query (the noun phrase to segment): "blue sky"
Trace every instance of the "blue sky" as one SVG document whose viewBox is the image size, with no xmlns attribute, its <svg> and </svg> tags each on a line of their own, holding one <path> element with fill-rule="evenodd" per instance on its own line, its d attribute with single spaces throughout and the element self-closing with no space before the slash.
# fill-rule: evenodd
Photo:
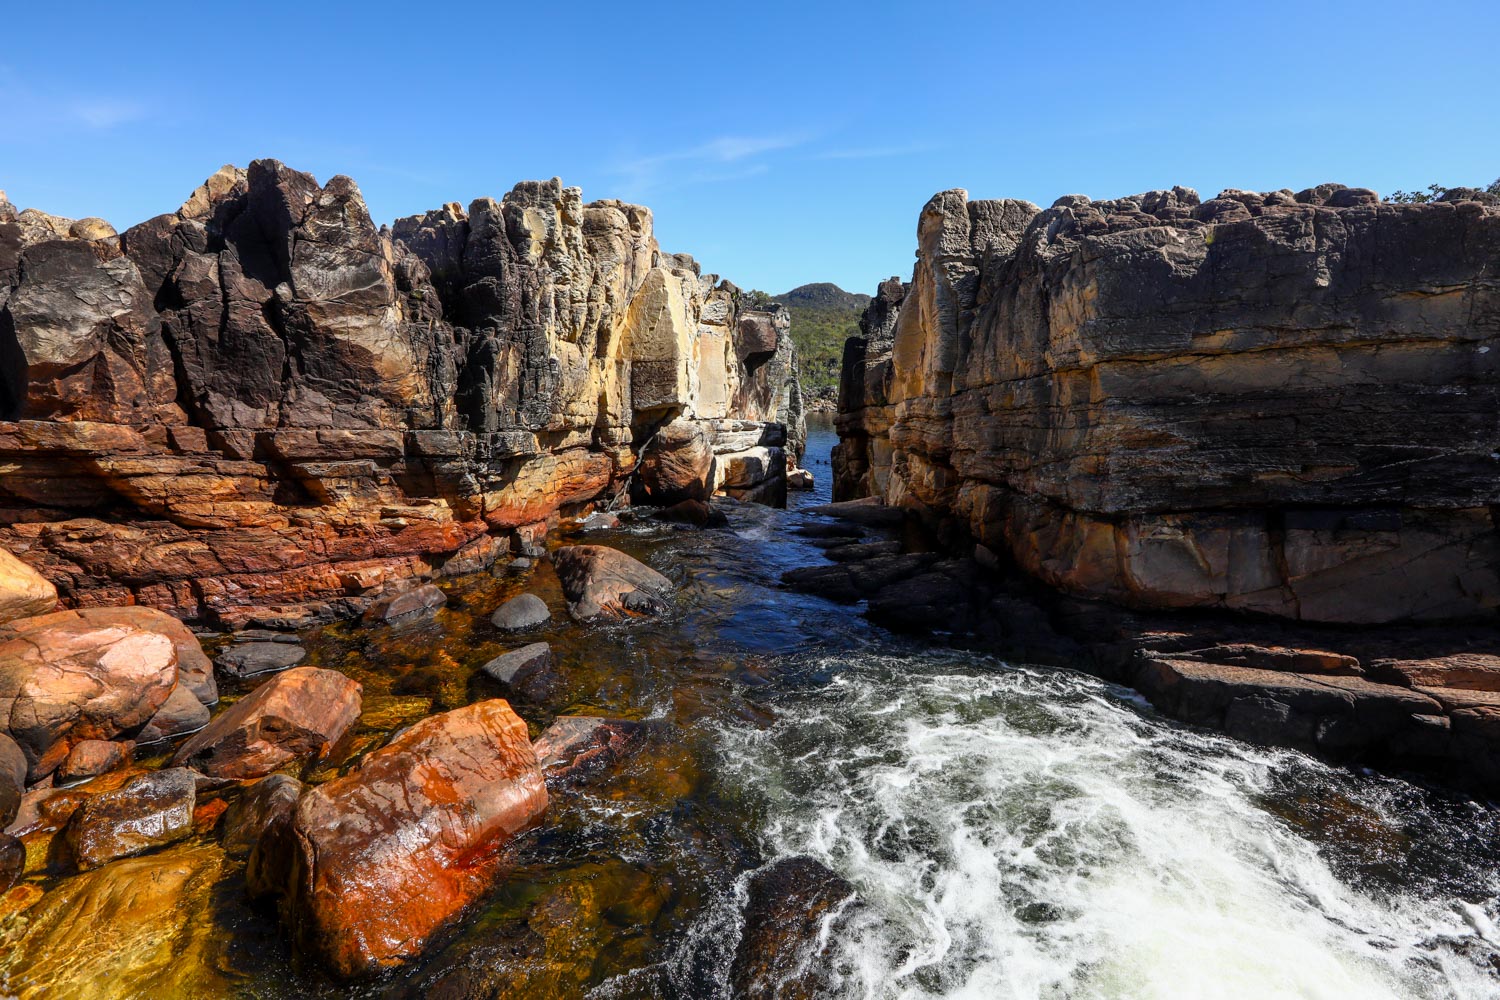
<svg viewBox="0 0 1500 1000">
<path fill-rule="evenodd" d="M 101 215 L 122 228 L 177 206 L 218 165 L 270 155 L 324 179 L 343 172 L 358 181 L 377 221 L 508 190 L 518 179 L 559 176 L 591 198 L 617 197 L 650 205 L 665 249 L 693 253 L 709 271 L 773 292 L 821 279 L 868 293 L 882 276 L 910 273 L 918 209 L 934 191 L 963 186 L 975 197 L 1022 197 L 1045 205 L 1066 192 L 1105 198 L 1182 183 L 1200 190 L 1297 188 L 1331 180 L 1389 191 L 1434 183 L 1485 184 L 1500 176 L 1500 4 L 1490 2 L 1189 4 L 1066 3 L 988 4 L 775 3 L 325 4 L 22 4 L 5 16 L 9 42 L 0 53 L 0 184 L 16 204 L 70 216 Z"/>
</svg>

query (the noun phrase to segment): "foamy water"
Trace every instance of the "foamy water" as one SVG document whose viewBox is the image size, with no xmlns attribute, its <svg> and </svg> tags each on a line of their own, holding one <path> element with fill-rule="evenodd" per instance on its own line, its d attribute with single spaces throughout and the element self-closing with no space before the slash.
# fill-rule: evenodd
<svg viewBox="0 0 1500 1000">
<path fill-rule="evenodd" d="M 863 902 L 834 941 L 838 996 L 875 998 L 1309 998 L 1313 999 L 1500 996 L 1494 969 L 1497 883 L 1492 859 L 1446 860 L 1443 875 L 1419 879 L 1401 868 L 1424 850 L 1401 814 L 1401 782 L 1346 774 L 1295 753 L 1263 750 L 1165 723 L 1107 684 L 1066 672 L 1020 670 L 958 654 L 870 657 L 818 666 L 841 671 L 830 684 L 778 700 L 779 721 L 768 729 L 732 727 L 723 734 L 724 781 L 760 804 L 765 855 L 807 854 L 819 858 L 855 885 Z M 1287 798 L 1315 807 L 1321 796 L 1349 815 L 1338 838 L 1319 837 L 1272 807 Z M 705 919 L 689 948 L 735 938 L 733 900 Z M 1381 861 L 1389 878 L 1335 873 L 1341 851 Z M 1438 852 L 1465 832 L 1435 819 L 1420 824 Z"/>
</svg>

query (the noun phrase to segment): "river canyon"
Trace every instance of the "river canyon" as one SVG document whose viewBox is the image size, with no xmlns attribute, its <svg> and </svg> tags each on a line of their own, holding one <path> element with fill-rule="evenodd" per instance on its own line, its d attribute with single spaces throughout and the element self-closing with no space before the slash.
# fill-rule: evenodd
<svg viewBox="0 0 1500 1000">
<path fill-rule="evenodd" d="M 0 938 L 0 994 L 22 997 L 1227 997 L 1486 997 L 1500 994 L 1500 548 L 1497 543 L 1500 207 L 1482 198 L 1397 207 L 1360 188 L 1198 196 L 1182 187 L 1104 203 L 1069 195 L 1050 208 L 940 193 L 920 213 L 915 274 L 882 282 L 845 354 L 837 415 L 805 415 L 787 313 L 657 245 L 649 210 L 544 181 L 377 227 L 355 185 L 263 161 L 217 172 L 177 210 L 127 230 L 0 205 Z"/>
</svg>

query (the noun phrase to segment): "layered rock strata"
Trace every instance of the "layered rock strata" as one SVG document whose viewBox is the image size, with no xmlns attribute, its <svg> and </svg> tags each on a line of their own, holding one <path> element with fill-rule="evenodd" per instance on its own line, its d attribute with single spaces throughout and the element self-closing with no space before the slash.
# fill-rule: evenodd
<svg viewBox="0 0 1500 1000">
<path fill-rule="evenodd" d="M 940 193 L 922 210 L 914 280 L 883 283 L 845 353 L 835 468 L 835 498 L 875 495 L 920 512 L 954 538 L 971 538 L 1058 590 L 1142 608 L 1214 608 L 1324 624 L 1494 618 L 1500 598 L 1500 275 L 1500 209 L 1472 201 L 1389 206 L 1368 190 L 1329 185 L 1297 193 L 1227 191 L 1207 202 L 1182 187 L 1104 202 L 1068 195 L 1044 211 L 1022 201 L 969 201 L 962 190 Z"/>
<path fill-rule="evenodd" d="M 750 309 L 736 288 L 657 246 L 648 209 L 613 201 L 588 202 L 558 181 L 522 183 L 502 200 L 482 199 L 376 228 L 355 183 L 340 175 L 324 185 L 273 160 L 217 172 L 178 209 L 118 234 L 99 220 L 73 222 L 0 204 L 0 544 L 55 582 L 68 606 L 145 603 L 188 617 L 239 623 L 259 614 L 349 613 L 390 582 L 485 564 L 515 531 L 530 537 L 560 510 L 620 496 L 658 430 L 680 420 L 701 426 L 714 454 L 706 485 L 749 499 L 777 499 L 800 448 L 801 403 L 786 311 Z"/>
</svg>

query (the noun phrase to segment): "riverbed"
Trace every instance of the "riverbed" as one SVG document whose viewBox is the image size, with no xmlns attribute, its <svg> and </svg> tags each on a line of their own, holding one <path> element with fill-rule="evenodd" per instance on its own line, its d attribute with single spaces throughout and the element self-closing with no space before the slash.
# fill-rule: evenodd
<svg viewBox="0 0 1500 1000">
<path fill-rule="evenodd" d="M 555 795 L 547 822 L 518 847 L 509 877 L 487 902 L 419 964 L 378 983 L 342 987 L 295 963 L 272 912 L 246 903 L 237 864 L 226 864 L 210 890 L 192 902 L 172 987 L 198 997 L 725 997 L 748 873 L 781 856 L 811 855 L 850 881 L 859 898 L 828 945 L 832 995 L 865 998 L 1474 998 L 1500 995 L 1500 810 L 1396 777 L 1339 769 L 1293 752 L 1257 748 L 1162 719 L 1134 693 L 1076 671 L 1019 664 L 883 632 L 851 608 L 781 588 L 781 572 L 822 560 L 821 550 L 795 529 L 827 520 L 805 509 L 828 499 L 830 426 L 814 422 L 806 462 L 819 484 L 784 511 L 735 505 L 727 529 L 696 531 L 645 521 L 560 538 L 618 546 L 667 574 L 679 587 L 670 612 L 655 620 L 585 627 L 571 622 L 547 562 L 526 573 L 489 572 L 443 582 L 449 604 L 429 619 L 391 626 L 342 622 L 304 635 L 312 663 L 344 670 L 365 685 L 358 754 L 417 716 L 506 693 L 478 669 L 499 652 L 532 641 L 552 643 L 563 684 L 541 704 L 516 703 L 535 735 L 558 714 L 600 714 L 648 722 L 642 746 L 604 778 Z M 500 635 L 487 617 L 504 599 L 527 590 L 549 602 L 553 621 L 521 638 Z M 174 850 L 212 852 L 212 836 Z M 77 969 L 86 952 L 58 958 Z"/>
</svg>

